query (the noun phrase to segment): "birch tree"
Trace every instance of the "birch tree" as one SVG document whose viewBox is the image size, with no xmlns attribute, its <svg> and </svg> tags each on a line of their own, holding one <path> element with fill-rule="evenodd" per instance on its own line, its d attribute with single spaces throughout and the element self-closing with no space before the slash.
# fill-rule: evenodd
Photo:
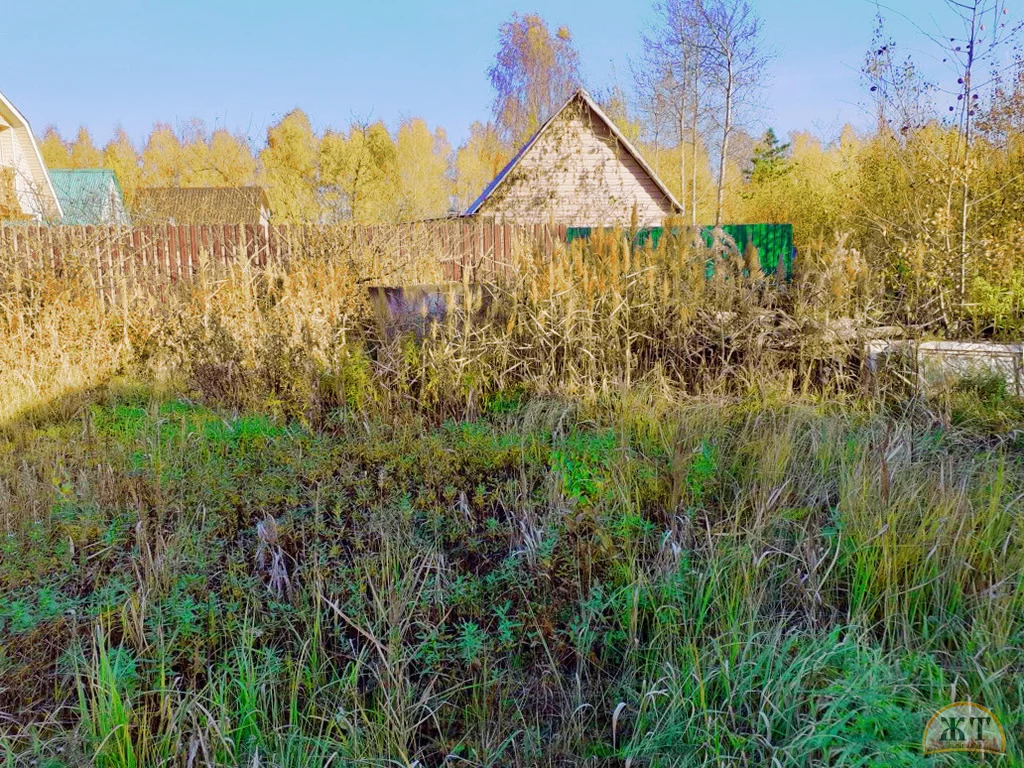
<svg viewBox="0 0 1024 768">
<path fill-rule="evenodd" d="M 72 167 L 70 151 L 67 143 L 63 140 L 55 126 L 49 126 L 38 145 L 42 155 L 44 163 L 49 169 L 62 169 Z"/>
<path fill-rule="evenodd" d="M 1001 68 L 1001 51 L 1008 48 L 1014 49 L 1018 42 L 1022 26 L 1019 21 L 1011 21 L 1009 17 L 1009 4 L 1003 0 L 946 0 L 946 4 L 953 12 L 961 25 L 962 34 L 949 37 L 947 63 L 951 63 L 957 75 L 956 105 L 950 105 L 949 111 L 955 114 L 958 139 L 952 165 L 958 170 L 959 201 L 959 295 L 962 306 L 966 301 L 967 273 L 971 247 L 968 234 L 972 204 L 971 178 L 973 167 L 972 147 L 974 142 L 975 122 L 981 94 L 992 87 Z M 946 40 L 944 35 L 940 41 L 946 46 Z"/>
<path fill-rule="evenodd" d="M 306 113 L 296 108 L 267 130 L 267 144 L 259 154 L 261 168 L 260 183 L 266 188 L 274 221 L 284 223 L 302 223 L 318 220 L 320 210 L 314 192 L 317 183 L 320 140 L 315 134 Z"/>
<path fill-rule="evenodd" d="M 102 153 L 97 149 L 87 128 L 83 126 L 79 129 L 76 139 L 71 146 L 70 153 L 71 168 L 83 169 L 100 167 L 102 163 Z"/>
<path fill-rule="evenodd" d="M 702 37 L 702 69 L 706 69 L 713 84 L 716 100 L 716 114 L 721 136 L 719 147 L 717 193 L 715 212 L 715 226 L 721 226 L 727 163 L 729 159 L 730 139 L 738 124 L 738 117 L 742 108 L 750 104 L 750 99 L 760 83 L 766 66 L 771 58 L 764 49 L 762 20 L 747 0 L 695 0 L 698 22 L 707 37 Z"/>
<path fill-rule="evenodd" d="M 512 153 L 511 148 L 503 142 L 496 127 L 491 123 L 475 122 L 471 125 L 469 139 L 458 149 L 455 160 L 456 180 L 456 193 L 459 209 L 464 210 L 479 196 L 486 186 L 508 162 Z"/>
<path fill-rule="evenodd" d="M 117 127 L 114 138 L 103 148 L 103 166 L 113 171 L 120 185 L 125 203 L 130 209 L 134 203 L 136 191 L 140 185 L 142 173 L 138 154 L 130 138 L 122 127 Z"/>
<path fill-rule="evenodd" d="M 652 29 L 642 34 L 644 56 L 641 66 L 635 74 L 641 105 L 650 116 L 656 143 L 661 121 L 667 118 L 671 124 L 671 133 L 677 141 L 680 200 L 684 207 L 688 183 L 691 194 L 689 203 L 692 223 L 697 224 L 697 184 L 699 139 L 699 127 L 703 112 L 708 85 L 706 63 L 709 44 L 705 27 L 700 21 L 699 0 L 664 0 L 655 4 L 656 22 Z M 689 152 L 689 169 L 687 162 L 687 148 Z"/>
<path fill-rule="evenodd" d="M 543 18 L 535 14 L 515 15 L 500 27 L 499 48 L 494 65 L 489 69 L 489 76 L 496 93 L 493 108 L 496 122 L 503 135 L 516 148 L 522 145 L 579 86 L 578 56 L 568 27 L 562 27 L 552 34 Z"/>
<path fill-rule="evenodd" d="M 926 211 L 928 218 L 921 217 L 921 229 L 931 225 L 939 231 L 950 280 L 962 310 L 967 306 L 971 264 L 984 249 L 977 236 L 974 215 L 976 205 L 985 201 L 976 198 L 974 180 L 978 170 L 976 136 L 981 106 L 997 96 L 1002 74 L 1013 66 L 1014 56 L 1020 54 L 1022 22 L 1011 14 L 1011 4 L 1003 0 L 945 0 L 950 27 L 929 32 L 918 25 L 917 29 L 932 45 L 932 55 L 948 68 L 946 80 L 933 84 L 920 80 L 911 57 L 896 65 L 892 51 L 896 44 L 884 34 L 884 21 L 879 17 L 877 31 L 862 72 L 877 103 L 880 135 L 895 137 L 901 146 L 907 146 L 909 137 L 928 128 L 936 120 L 931 96 L 946 101 L 942 125 L 952 139 L 932 151 L 934 164 L 944 170 L 921 180 L 914 169 L 908 169 L 915 184 L 944 184 L 945 200 L 939 216 Z M 899 127 L 898 137 L 893 122 L 895 118 Z"/>
<path fill-rule="evenodd" d="M 438 126 L 432 133 L 423 118 L 407 119 L 399 128 L 395 143 L 397 167 L 400 185 L 399 216 L 406 220 L 418 220 L 445 216 L 451 206 L 453 186 L 450 170 L 452 162 L 452 150 L 445 131 Z"/>
</svg>

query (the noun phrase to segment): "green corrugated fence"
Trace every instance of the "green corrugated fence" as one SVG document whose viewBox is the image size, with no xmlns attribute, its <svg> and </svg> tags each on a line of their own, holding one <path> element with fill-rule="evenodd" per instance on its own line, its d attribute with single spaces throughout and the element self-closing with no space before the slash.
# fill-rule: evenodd
<svg viewBox="0 0 1024 768">
<path fill-rule="evenodd" d="M 795 249 L 793 245 L 793 229 L 791 224 L 744 224 L 740 225 L 722 225 L 723 231 L 735 241 L 738 251 L 742 254 L 746 250 L 748 242 L 752 242 L 758 250 L 761 269 L 766 274 L 777 274 L 780 264 L 782 265 L 781 277 L 788 281 L 792 278 Z M 649 241 L 655 249 L 663 233 L 663 227 L 640 229 L 633 238 L 634 247 L 645 247 Z M 570 242 L 575 239 L 588 238 L 593 228 L 588 227 L 574 227 L 567 230 L 566 241 Z M 701 227 L 701 236 L 709 247 L 712 243 L 713 226 Z M 708 273 L 709 277 L 714 274 L 714 263 L 709 263 Z"/>
</svg>

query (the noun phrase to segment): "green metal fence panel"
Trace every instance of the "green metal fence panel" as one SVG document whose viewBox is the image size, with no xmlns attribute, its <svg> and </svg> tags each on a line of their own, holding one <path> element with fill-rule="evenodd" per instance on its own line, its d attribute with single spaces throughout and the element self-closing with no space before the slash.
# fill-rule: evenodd
<svg viewBox="0 0 1024 768">
<path fill-rule="evenodd" d="M 741 254 L 751 242 L 757 249 L 762 271 L 766 274 L 775 274 L 785 281 L 793 280 L 793 264 L 797 251 L 793 246 L 793 224 L 722 224 L 722 230 L 732 239 Z M 664 233 L 663 227 L 654 226 L 638 230 L 633 239 L 633 247 L 644 248 L 649 244 L 651 248 L 656 248 Z M 570 226 L 565 233 L 566 244 L 575 240 L 587 240 L 594 228 L 589 226 Z M 700 236 L 710 248 L 714 237 L 714 226 L 700 227 Z M 708 278 L 715 273 L 715 262 L 708 262 Z"/>
<path fill-rule="evenodd" d="M 762 272 L 782 277 L 787 280 L 792 279 L 794 253 L 792 224 L 749 224 L 747 225 L 722 225 L 723 232 L 733 239 L 740 254 L 744 253 L 750 242 L 758 249 L 759 259 Z M 713 227 L 704 227 L 701 233 L 706 243 L 711 244 L 713 236 Z"/>
<path fill-rule="evenodd" d="M 788 281 L 792 279 L 794 258 L 796 253 L 793 243 L 793 229 L 791 224 L 744 224 L 742 225 L 723 225 L 722 229 L 735 243 L 740 253 L 744 253 L 750 242 L 758 249 L 760 268 L 765 274 L 776 275 Z M 635 235 L 633 241 L 634 247 L 643 248 L 649 244 L 653 248 L 657 248 L 663 233 L 662 227 L 640 229 Z M 566 242 L 589 238 L 593 228 L 589 227 L 572 227 L 567 229 Z M 701 236 L 709 247 L 712 243 L 714 227 L 701 227 Z M 708 270 L 708 277 L 714 275 L 714 263 L 709 261 Z"/>
<path fill-rule="evenodd" d="M 592 229 L 591 227 L 568 227 L 566 233 L 566 242 L 569 243 L 577 239 L 581 239 L 585 240 L 588 239 L 591 233 Z"/>
</svg>

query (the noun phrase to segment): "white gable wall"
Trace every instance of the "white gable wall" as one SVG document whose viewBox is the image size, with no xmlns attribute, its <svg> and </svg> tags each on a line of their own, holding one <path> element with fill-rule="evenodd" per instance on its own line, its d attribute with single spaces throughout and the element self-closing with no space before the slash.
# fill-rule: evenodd
<svg viewBox="0 0 1024 768">
<path fill-rule="evenodd" d="M 15 191 L 23 213 L 34 217 L 60 220 L 60 208 L 28 123 L 21 116 L 0 93 L 0 165 L 14 170 Z"/>
<path fill-rule="evenodd" d="M 19 140 L 19 161 L 16 179 L 23 207 L 30 214 L 39 217 L 50 217 L 54 215 L 53 204 L 53 193 L 49 186 L 47 172 L 34 148 L 34 140 L 27 126 L 20 126 L 13 129 Z"/>
<path fill-rule="evenodd" d="M 11 167 L 16 163 L 15 152 L 16 149 L 14 133 L 10 126 L 0 118 L 0 166 Z"/>
<path fill-rule="evenodd" d="M 630 224 L 634 203 L 637 209 L 637 223 L 641 226 L 658 226 L 674 212 L 672 204 L 651 177 L 619 143 L 606 126 L 588 106 L 580 102 L 566 110 L 540 135 L 494 192 L 481 206 L 479 213 L 510 222 L 543 224 L 550 223 L 574 226 L 626 226 Z"/>
</svg>

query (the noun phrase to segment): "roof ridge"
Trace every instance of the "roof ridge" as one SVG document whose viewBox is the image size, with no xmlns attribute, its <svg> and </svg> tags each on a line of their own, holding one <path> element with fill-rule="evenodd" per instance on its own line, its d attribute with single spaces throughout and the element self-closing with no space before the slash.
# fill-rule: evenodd
<svg viewBox="0 0 1024 768">
<path fill-rule="evenodd" d="M 139 187 L 139 189 L 154 190 L 216 190 L 253 189 L 264 189 L 263 185 L 257 184 L 247 184 L 243 185 L 230 185 L 222 186 L 204 185 L 200 186 L 184 185 L 174 185 L 152 186 Z"/>
<path fill-rule="evenodd" d="M 103 168 L 49 168 L 46 170 L 50 173 L 95 173 L 114 174 L 113 169 Z"/>
</svg>

